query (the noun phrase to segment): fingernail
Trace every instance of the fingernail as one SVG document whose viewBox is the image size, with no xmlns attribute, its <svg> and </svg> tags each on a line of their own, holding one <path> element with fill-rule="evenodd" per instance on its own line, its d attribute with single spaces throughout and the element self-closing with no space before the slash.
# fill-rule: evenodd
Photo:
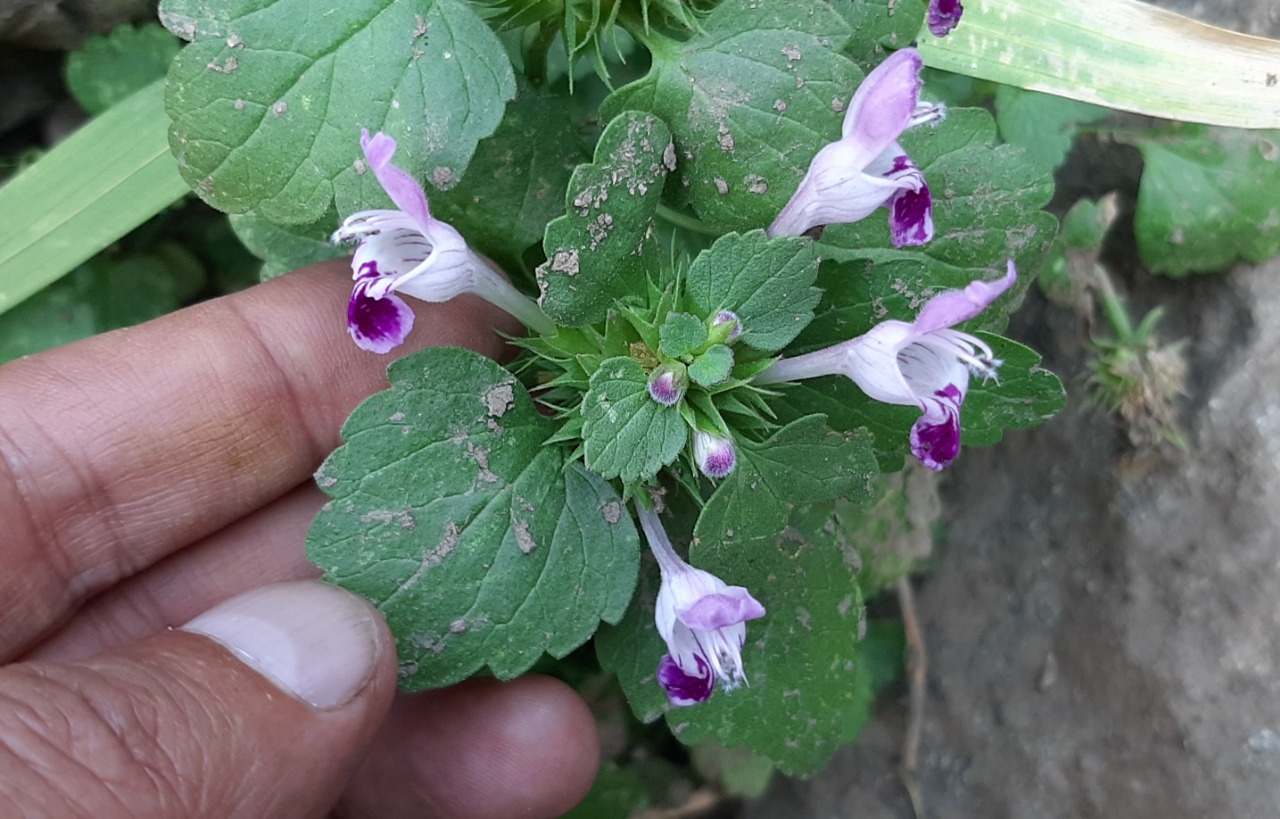
<svg viewBox="0 0 1280 819">
<path fill-rule="evenodd" d="M 229 599 L 191 620 L 182 630 L 207 636 L 227 648 L 241 660 L 287 692 L 320 709 L 337 708 L 350 700 L 367 684 L 373 673 L 379 653 L 379 631 L 371 607 L 355 596 L 338 588 L 314 581 L 297 581 L 261 587 Z"/>
</svg>

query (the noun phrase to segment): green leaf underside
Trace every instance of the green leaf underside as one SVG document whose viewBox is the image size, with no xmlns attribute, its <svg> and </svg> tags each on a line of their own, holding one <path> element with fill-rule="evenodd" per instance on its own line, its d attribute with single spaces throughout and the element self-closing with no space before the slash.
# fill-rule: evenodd
<svg viewBox="0 0 1280 819">
<path fill-rule="evenodd" d="M 136 28 L 123 24 L 107 35 L 89 38 L 81 49 L 68 55 L 65 73 L 68 91 L 89 114 L 99 114 L 150 84 L 164 78 L 172 59 L 180 49 L 180 42 L 171 34 L 154 22 Z"/>
<path fill-rule="evenodd" d="M 329 238 L 338 223 L 337 212 L 331 211 L 314 223 L 303 225 L 278 225 L 254 212 L 230 215 L 229 220 L 236 235 L 248 250 L 264 262 L 260 277 L 264 281 L 298 268 L 347 255 L 350 250 L 330 243 Z"/>
<path fill-rule="evenodd" d="M 1153 271 L 1175 276 L 1221 269 L 1239 259 L 1257 263 L 1280 252 L 1280 130 L 1240 131 L 1216 128 L 1184 127 L 1174 132 L 1137 140 L 1144 162 L 1135 218 L 1135 230 L 1140 254 Z"/>
<path fill-rule="evenodd" d="M 627 512 L 609 484 L 564 458 L 563 449 L 542 446 L 554 429 L 511 374 L 483 356 L 456 348 L 430 348 L 394 363 L 388 372 L 393 387 L 364 401 L 343 426 L 344 443 L 317 472 L 317 482 L 332 498 L 315 520 L 308 541 L 308 555 L 330 581 L 370 598 L 387 618 L 397 642 L 402 687 L 413 690 L 451 685 L 486 666 L 498 677 L 507 680 L 527 670 L 544 651 L 560 658 L 589 638 L 601 620 L 617 622 L 635 588 L 639 542 Z"/>
<path fill-rule="evenodd" d="M 547 223 L 564 212 L 565 193 L 575 166 L 590 159 L 581 146 L 568 112 L 571 99 L 566 95 L 541 92 L 520 84 L 517 97 L 508 105 L 506 115 L 492 136 L 480 142 L 462 181 L 449 189 L 430 193 L 433 215 L 454 225 L 467 239 L 469 245 L 505 264 L 515 265 L 523 251 L 541 241 Z"/>
<path fill-rule="evenodd" d="M 893 250 L 885 211 L 880 211 L 856 224 L 828 226 L 821 237 L 825 257 L 838 258 L 883 253 L 882 258 L 918 258 L 966 271 L 969 280 L 1003 274 L 1006 260 L 1012 258 L 1023 275 L 1016 291 L 1022 293 L 1056 233 L 1056 219 L 1041 209 L 1053 194 L 1052 170 L 1037 163 L 1020 146 L 996 144 L 995 124 L 989 113 L 979 109 L 956 109 L 937 127 L 919 127 L 903 133 L 901 143 L 922 171 L 932 194 L 935 237 L 926 246 Z M 942 286 L 953 286 L 946 269 L 932 266 L 930 272 Z"/>
<path fill-rule="evenodd" d="M 674 461 L 685 445 L 689 431 L 676 406 L 665 407 L 652 400 L 648 392 L 648 378 L 641 364 L 628 356 L 606 359 L 592 376 L 582 406 L 586 467 L 606 479 L 618 478 L 629 483 L 649 479 L 662 467 Z"/>
<path fill-rule="evenodd" d="M 818 503 L 757 538 L 729 544 L 707 541 L 700 532 L 689 561 L 734 585 L 745 585 L 766 607 L 766 617 L 748 623 L 743 659 L 749 685 L 730 692 L 718 689 L 707 702 L 691 708 L 671 709 L 654 675 L 659 658 L 667 652 L 653 624 L 653 602 L 658 583 L 656 567 L 647 561 L 640 589 L 624 620 L 616 627 L 602 629 L 595 642 L 602 665 L 616 673 L 635 714 L 647 723 L 664 714 L 673 733 L 685 744 L 698 744 L 711 735 L 728 747 L 741 746 L 772 760 L 788 775 L 807 775 L 818 771 L 838 748 L 855 739 L 867 717 L 874 679 L 864 665 L 858 638 L 862 616 L 862 596 L 856 580 L 860 563 L 855 545 L 842 535 L 842 521 Z"/>
<path fill-rule="evenodd" d="M 663 118 L 674 131 L 679 158 L 678 183 L 702 221 L 720 230 L 746 230 L 771 223 L 794 191 L 817 149 L 839 135 L 842 112 L 863 75 L 856 65 L 836 52 L 852 34 L 847 22 L 822 0 L 790 0 L 786 3 L 764 3 L 751 0 L 725 0 L 701 23 L 705 32 L 676 47 L 656 50 L 649 75 L 614 92 L 601 107 L 602 118 L 609 119 L 625 109 L 649 110 Z"/>
<path fill-rule="evenodd" d="M 736 313 L 744 331 L 738 342 L 765 352 L 776 352 L 789 344 L 811 319 L 822 292 L 812 286 L 818 272 L 815 244 L 807 239 L 789 238 L 769 239 L 758 229 L 745 234 L 726 234 L 695 259 L 686 276 L 685 297 L 691 309 L 704 315 L 714 315 L 722 309 Z"/>
<path fill-rule="evenodd" d="M 514 76 L 502 44 L 464 0 L 423 0 L 414 4 L 389 0 L 320 4 L 305 0 L 165 0 L 159 11 L 164 25 L 189 42 L 170 68 L 166 106 L 171 118 L 170 143 L 186 182 L 210 204 L 229 213 L 255 209 L 275 223 L 312 223 L 334 204 L 343 215 L 388 201 L 364 165 L 358 142 L 361 128 L 386 131 L 400 142 L 395 162 L 417 177 L 443 182 L 462 176 L 479 141 L 494 131 L 515 91 Z"/>
<path fill-rule="evenodd" d="M 1095 122 L 1107 116 L 1108 109 L 1091 104 L 1005 85 L 997 87 L 995 99 L 996 119 L 1001 137 L 1007 142 L 1025 148 L 1032 160 L 1044 167 L 1052 169 L 1062 164 L 1074 139 L 1078 125 Z"/>
<path fill-rule="evenodd" d="M 611 121 L 596 146 L 593 164 L 579 166 L 574 172 L 565 196 L 567 213 L 547 225 L 543 244 L 547 259 L 536 271 L 542 309 L 561 325 L 580 326 L 601 321 L 615 300 L 642 293 L 659 260 L 652 224 L 667 174 L 675 167 L 675 157 L 668 126 L 650 114 L 629 112 Z"/>
</svg>

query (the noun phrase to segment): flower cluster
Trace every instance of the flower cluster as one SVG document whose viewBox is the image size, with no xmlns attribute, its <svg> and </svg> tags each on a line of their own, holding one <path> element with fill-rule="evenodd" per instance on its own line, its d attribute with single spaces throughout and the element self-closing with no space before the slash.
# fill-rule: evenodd
<svg viewBox="0 0 1280 819">
<path fill-rule="evenodd" d="M 550 336 L 558 330 L 533 301 L 518 291 L 450 225 L 432 216 L 423 187 L 391 161 L 397 145 L 388 135 L 363 132 L 360 141 L 366 163 L 396 208 L 357 212 L 343 221 L 333 240 L 359 242 L 352 261 L 354 285 L 348 308 L 348 330 L 359 347 L 382 354 L 402 343 L 415 321 L 413 312 L 397 293 L 436 303 L 472 292 L 507 310 L 537 332 Z M 913 321 L 884 320 L 860 336 L 814 352 L 773 362 L 750 379 L 761 386 L 837 374 L 852 379 L 871 400 L 917 407 L 921 413 L 909 433 L 910 449 L 925 466 L 938 471 L 953 461 L 960 450 L 960 412 L 972 375 L 993 379 L 1000 364 L 988 344 L 954 327 L 977 316 L 1017 281 L 1012 260 L 1004 277 L 994 282 L 978 281 L 931 298 Z M 799 186 L 767 231 L 770 236 L 799 236 L 826 225 L 859 221 L 884 206 L 894 246 L 921 245 L 934 237 L 932 199 L 926 179 L 898 141 L 906 129 L 942 120 L 946 109 L 920 101 L 921 55 L 908 47 L 892 54 L 864 79 L 848 106 L 840 139 L 819 150 Z M 654 621 L 669 651 L 659 662 L 655 677 L 675 707 L 705 702 L 717 686 L 730 690 L 746 682 L 741 656 L 748 621 L 764 616 L 765 608 L 745 589 L 688 564 L 677 554 L 656 513 L 637 498 L 635 512 L 662 574 Z M 692 379 L 704 387 L 727 381 L 733 360 L 729 346 L 747 330 L 737 314 L 723 311 L 704 319 L 705 342 L 649 364 L 648 395 L 655 403 L 687 411 L 693 462 L 705 477 L 722 480 L 734 471 L 738 454 L 727 427 L 707 422 L 682 404 Z M 931 0 L 929 27 L 939 37 L 953 29 L 963 10 L 959 0 Z"/>
</svg>

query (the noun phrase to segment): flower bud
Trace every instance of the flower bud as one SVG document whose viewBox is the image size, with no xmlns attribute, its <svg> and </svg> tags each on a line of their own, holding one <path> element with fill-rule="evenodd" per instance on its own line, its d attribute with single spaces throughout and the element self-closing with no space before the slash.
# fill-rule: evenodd
<svg viewBox="0 0 1280 819">
<path fill-rule="evenodd" d="M 707 478 L 722 479 L 732 473 L 736 465 L 736 452 L 733 442 L 721 436 L 695 429 L 693 437 L 694 458 L 698 468 Z"/>
<path fill-rule="evenodd" d="M 673 362 L 657 368 L 651 375 L 648 386 L 649 394 L 654 401 L 664 406 L 672 406 L 679 402 L 684 395 L 687 384 L 686 368 L 677 362 Z"/>
<path fill-rule="evenodd" d="M 742 335 L 743 329 L 741 322 L 736 313 L 728 310 L 721 310 L 712 320 L 708 336 L 708 345 L 733 343 Z"/>
</svg>

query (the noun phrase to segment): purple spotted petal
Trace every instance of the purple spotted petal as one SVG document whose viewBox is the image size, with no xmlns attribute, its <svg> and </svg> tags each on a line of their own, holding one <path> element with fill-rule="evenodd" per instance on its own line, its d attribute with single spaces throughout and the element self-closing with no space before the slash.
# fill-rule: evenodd
<svg viewBox="0 0 1280 819">
<path fill-rule="evenodd" d="M 714 689 L 715 677 L 710 667 L 701 657 L 695 656 L 698 674 L 689 674 L 668 654 L 661 658 L 656 674 L 659 683 L 666 693 L 672 705 L 679 707 L 691 706 L 704 702 L 709 699 Z"/>
<path fill-rule="evenodd" d="M 382 298 L 374 298 L 367 294 L 370 286 L 380 278 L 375 273 L 371 276 L 363 272 L 356 283 L 348 306 L 348 330 L 355 343 L 363 349 L 380 354 L 385 354 L 403 342 L 413 326 L 414 314 L 406 302 L 391 292 Z M 371 262 L 366 268 L 373 267 Z"/>
<path fill-rule="evenodd" d="M 998 297 L 1011 287 L 1016 282 L 1016 271 L 1013 261 L 1008 260 L 1006 277 L 994 282 L 974 281 L 962 290 L 946 291 L 930 299 L 924 306 L 913 324 L 913 331 L 918 334 L 924 334 L 947 328 L 976 317 Z"/>
<path fill-rule="evenodd" d="M 964 9 L 960 0 L 931 0 L 928 12 L 928 26 L 931 33 L 937 37 L 943 37 L 950 33 L 959 22 Z"/>
<path fill-rule="evenodd" d="M 949 465 L 959 454 L 961 435 L 959 413 L 963 395 L 957 386 L 949 385 L 935 394 L 940 400 L 930 403 L 930 409 L 917 420 L 910 433 L 910 443 L 913 454 L 929 469 L 939 471 Z"/>
<path fill-rule="evenodd" d="M 725 587 L 722 593 L 706 594 L 690 607 L 676 613 L 680 621 L 694 631 L 711 631 L 743 623 L 749 620 L 761 617 L 765 614 L 765 609 L 745 588 L 737 586 Z"/>
<path fill-rule="evenodd" d="M 419 227 L 425 231 L 431 220 L 427 200 L 422 186 L 407 173 L 390 163 L 397 146 L 393 138 L 381 132 L 370 137 L 367 129 L 362 129 L 360 142 L 366 161 L 380 184 L 399 210 L 407 214 L 419 223 Z"/>
<path fill-rule="evenodd" d="M 885 178 L 911 185 L 894 192 L 887 203 L 890 212 L 889 221 L 892 241 L 895 247 L 923 245 L 932 239 L 934 231 L 931 195 L 923 176 L 919 170 L 905 153 L 899 153 L 893 160 L 891 168 L 883 174 Z"/>
</svg>

